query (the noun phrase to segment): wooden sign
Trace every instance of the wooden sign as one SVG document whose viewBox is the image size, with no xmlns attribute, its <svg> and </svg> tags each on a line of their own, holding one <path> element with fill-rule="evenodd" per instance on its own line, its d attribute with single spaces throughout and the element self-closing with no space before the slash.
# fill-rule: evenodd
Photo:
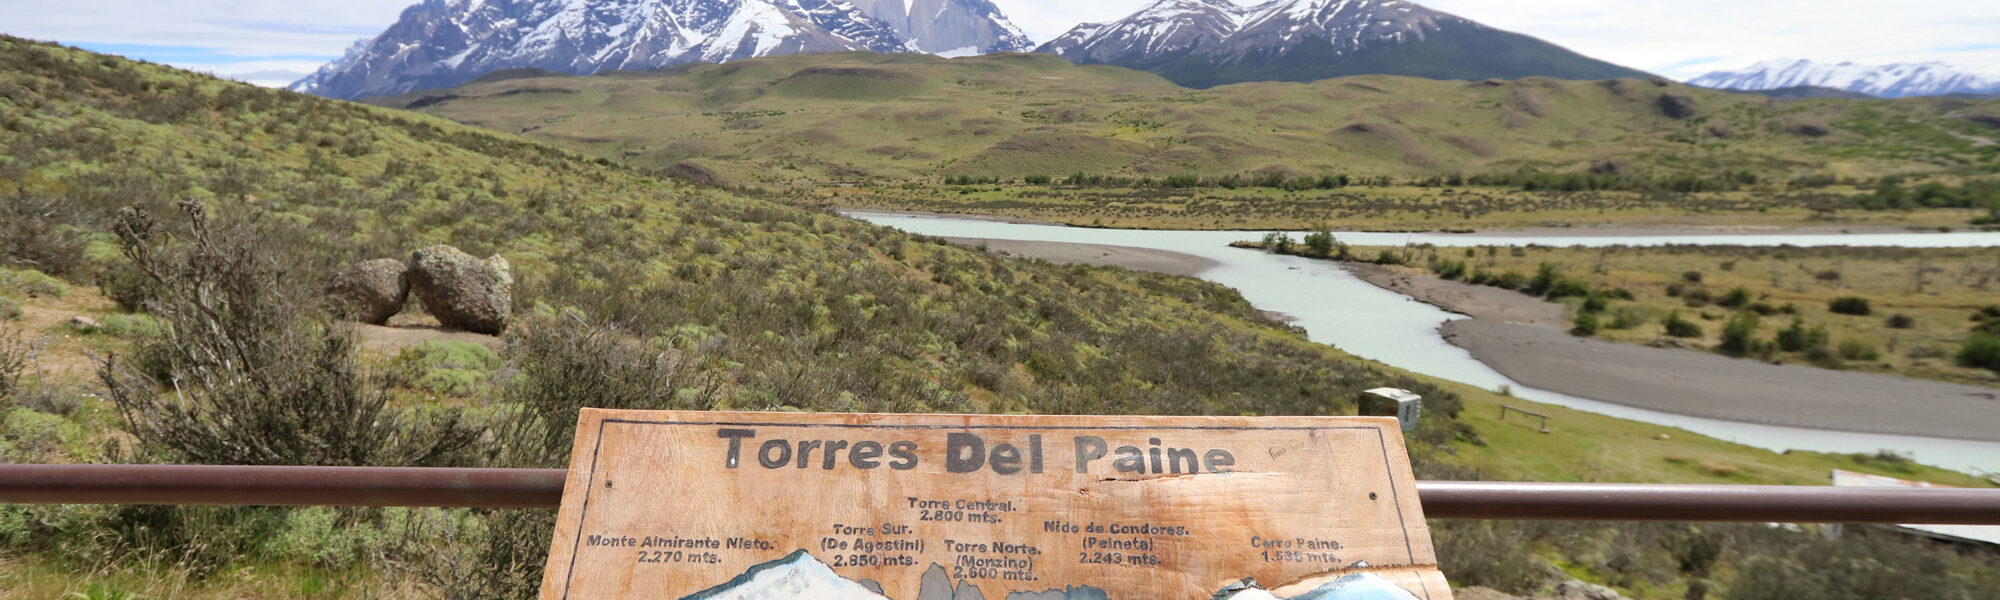
<svg viewBox="0 0 2000 600">
<path fill-rule="evenodd" d="M 1395 418 L 1205 418 L 797 414 L 793 413 L 647 412 L 586 410 L 581 417 L 570 473 L 542 591 L 543 600 L 659 599 L 666 600 L 812 599 L 819 600 L 1448 600 Z"/>
</svg>

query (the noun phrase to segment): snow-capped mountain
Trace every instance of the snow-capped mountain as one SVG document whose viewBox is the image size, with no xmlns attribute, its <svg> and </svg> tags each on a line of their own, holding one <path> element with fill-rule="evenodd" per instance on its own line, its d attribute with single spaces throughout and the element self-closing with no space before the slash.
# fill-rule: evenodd
<svg viewBox="0 0 2000 600">
<path fill-rule="evenodd" d="M 917 51 L 948 56 L 963 56 L 999 52 L 1027 52 L 1035 45 L 1003 15 L 998 7 L 985 0 L 849 0 L 868 15 L 891 26 Z"/>
<path fill-rule="evenodd" d="M 1122 20 L 1107 24 L 1084 24 L 1045 44 L 1037 51 L 1057 54 L 1073 62 L 1097 64 L 1123 64 L 1161 57 L 1177 57 L 1195 49 L 1211 47 L 1228 38 L 1238 30 L 1245 16 L 1245 9 L 1228 0 L 1162 0 Z"/>
<path fill-rule="evenodd" d="M 293 90 L 339 98 L 358 98 L 461 85 L 495 70 L 530 68 L 577 74 L 619 69 L 644 69 L 689 62 L 719 62 L 771 55 L 847 51 L 952 53 L 957 55 L 1026 50 L 1031 44 L 988 0 L 426 0 L 405 10 L 397 23 L 375 38 L 358 43 L 345 56 L 290 86 Z"/>
<path fill-rule="evenodd" d="M 1775 60 L 1761 62 L 1746 69 L 1735 71 L 1715 71 L 1690 80 L 1688 84 L 1707 88 L 1756 91 L 1800 87 L 1817 87 L 1841 90 L 1888 98 L 1941 95 L 1962 93 L 1977 94 L 2000 92 L 2000 75 L 1962 69 L 1940 62 L 1904 63 L 1875 66 L 1846 62 L 1830 64 L 1804 60 Z"/>
<path fill-rule="evenodd" d="M 1111 64 L 1152 71 L 1186 85 L 1198 87 L 1253 80 L 1306 81 L 1345 75 L 1390 74 L 1463 79 L 1514 78 L 1537 75 L 1576 79 L 1646 77 L 1645 73 L 1590 59 L 1534 38 L 1498 30 L 1404 0 L 1274 0 L 1255 6 L 1240 6 L 1228 0 L 1159 0 L 1129 17 L 1110 23 L 1081 25 L 1038 49 L 1083 64 Z"/>
<path fill-rule="evenodd" d="M 861 584 L 842 577 L 803 549 L 782 559 L 757 565 L 726 583 L 690 596 L 684 600 L 764 600 L 790 598 L 822 600 L 889 600 L 886 596 Z"/>
</svg>

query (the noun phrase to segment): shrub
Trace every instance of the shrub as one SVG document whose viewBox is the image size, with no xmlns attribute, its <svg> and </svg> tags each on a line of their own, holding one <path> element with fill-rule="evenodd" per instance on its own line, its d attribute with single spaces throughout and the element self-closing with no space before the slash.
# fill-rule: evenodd
<svg viewBox="0 0 2000 600">
<path fill-rule="evenodd" d="M 1324 258 L 1338 257 L 1344 259 L 1348 253 L 1344 244 L 1337 241 L 1329 228 L 1322 227 L 1315 231 L 1307 234 L 1303 240 L 1306 247 L 1306 252 L 1309 257 Z M 1384 251 L 1385 255 L 1389 251 Z"/>
<path fill-rule="evenodd" d="M 1536 275 L 1531 279 L 1523 291 L 1531 295 L 1541 296 L 1545 295 L 1557 285 L 1563 278 L 1558 266 L 1549 262 L 1542 262 L 1538 266 Z"/>
<path fill-rule="evenodd" d="M 1522 288 L 1527 281 L 1527 277 L 1517 272 L 1510 271 L 1494 276 L 1490 281 L 1489 285 L 1500 288 L 1517 290 Z"/>
<path fill-rule="evenodd" d="M 1046 175 L 1031 175 L 1024 177 L 1024 183 L 1028 185 L 1048 185 L 1053 181 L 1053 177 Z"/>
<path fill-rule="evenodd" d="M 1647 323 L 1648 319 L 1643 311 L 1635 307 L 1624 307 L 1617 311 L 1610 326 L 1613 329 L 1624 330 L 1636 328 Z"/>
<path fill-rule="evenodd" d="M 1273 252 L 1281 254 L 1286 254 L 1292 251 L 1293 241 L 1288 234 L 1280 232 L 1274 232 L 1266 235 L 1263 241 L 1264 248 Z"/>
<path fill-rule="evenodd" d="M 1468 267 L 1465 261 L 1442 260 L 1432 267 L 1440 278 L 1447 280 L 1455 280 L 1465 276 Z"/>
<path fill-rule="evenodd" d="M 139 339 L 156 337 L 163 333 L 163 325 L 158 319 L 142 314 L 111 314 L 98 319 L 98 325 L 93 332 L 120 338 Z"/>
<path fill-rule="evenodd" d="M 197 202 L 182 203 L 193 229 L 184 245 L 154 245 L 153 222 L 138 210 L 122 211 L 116 228 L 127 257 L 158 284 L 159 297 L 147 304 L 165 325 L 163 335 L 144 345 L 163 354 L 174 377 L 176 395 L 163 395 L 157 382 L 114 357 L 101 361 L 99 374 L 127 429 L 147 452 L 164 459 L 205 464 L 352 466 L 374 465 L 433 466 L 456 463 L 477 435 L 452 411 L 408 415 L 389 406 L 389 396 L 366 381 L 358 371 L 353 338 L 317 308 L 317 287 L 287 275 L 292 269 L 280 258 L 286 245 L 264 242 L 265 232 L 243 226 L 211 230 L 205 207 Z M 271 232 L 272 239 L 286 239 L 284 232 Z"/>
<path fill-rule="evenodd" d="M 1600 326 L 1598 317 L 1595 313 L 1589 312 L 1581 312 L 1576 317 L 1574 321 L 1574 326 L 1570 332 L 1571 334 L 1579 336 L 1591 336 L 1596 334 Z"/>
<path fill-rule="evenodd" d="M 1588 287 L 1584 283 L 1569 279 L 1562 279 L 1548 291 L 1547 297 L 1551 299 L 1557 299 L 1571 297 L 1581 297 L 1590 295 Z"/>
<path fill-rule="evenodd" d="M 1732 309 L 1745 307 L 1751 302 L 1751 294 L 1745 287 L 1734 287 L 1724 297 L 1715 301 L 1717 305 Z"/>
<path fill-rule="evenodd" d="M 1482 586 L 1513 594 L 1532 594 L 1545 584 L 1552 568 L 1521 549 L 1531 546 L 1530 541 L 1522 534 L 1522 524 L 1498 521 L 1445 521 L 1434 531 L 1441 569 L 1455 585 Z"/>
<path fill-rule="evenodd" d="M 1754 312 L 1761 316 L 1769 316 L 1780 313 L 1781 310 L 1767 303 L 1761 302 L 1754 302 L 1745 307 L 1748 310 Z"/>
<path fill-rule="evenodd" d="M 1886 322 L 1887 327 L 1894 329 L 1910 329 L 1914 327 L 1915 323 L 1915 319 L 1911 316 L 1899 313 L 1888 318 Z"/>
<path fill-rule="evenodd" d="M 31 364 L 33 349 L 28 342 L 22 339 L 19 331 L 12 327 L 0 327 L 0 413 L 11 407 L 23 377 Z"/>
<path fill-rule="evenodd" d="M 1408 261 L 1402 254 L 1392 250 L 1385 249 L 1380 252 L 1374 262 L 1379 265 L 1402 265 Z"/>
<path fill-rule="evenodd" d="M 29 195 L 17 190 L 0 196 L 0 267 L 25 267 L 60 276 L 68 276 L 80 270 L 84 263 L 85 240 L 68 223 L 74 221 L 74 207 L 57 198 Z"/>
<path fill-rule="evenodd" d="M 1743 356 L 1751 354 L 1758 350 L 1759 343 L 1756 337 L 1760 320 L 1758 315 L 1752 312 L 1744 311 L 1735 314 L 1723 328 L 1717 351 L 1734 356 Z"/>
<path fill-rule="evenodd" d="M 1690 271 L 1685 273 L 1681 276 L 1684 282 L 1695 284 L 1703 283 L 1704 277 L 1700 271 Z"/>
<path fill-rule="evenodd" d="M 1791 352 L 1800 352 L 1815 348 L 1824 348 L 1830 341 L 1830 335 L 1824 326 L 1806 327 L 1802 319 L 1795 317 L 1790 325 L 1776 334 L 1775 342 L 1780 350 Z"/>
<path fill-rule="evenodd" d="M 405 385 L 417 389 L 439 394 L 463 397 L 476 396 L 490 385 L 501 364 L 500 358 L 492 351 L 484 346 L 465 342 L 431 341 L 401 351 L 393 361 L 395 369 Z"/>
<path fill-rule="evenodd" d="M 1957 357 L 1957 361 L 1961 366 L 1990 369 L 2000 374 L 2000 336 L 1979 332 L 1974 334 L 1964 342 Z"/>
<path fill-rule="evenodd" d="M 1668 336 L 1684 338 L 1698 338 L 1704 335 L 1703 329 L 1697 324 L 1681 318 L 1679 311 L 1673 311 L 1664 322 L 1665 332 Z"/>
<path fill-rule="evenodd" d="M 32 298 L 37 297 L 62 298 L 67 295 L 68 286 L 60 280 L 38 271 L 26 269 L 10 269 L 0 266 L 0 291 Z"/>
<path fill-rule="evenodd" d="M 1831 301 L 1829 305 L 1830 311 L 1839 314 L 1859 316 L 1867 316 L 1873 313 L 1869 302 L 1866 298 L 1850 297 L 1837 298 Z"/>
<path fill-rule="evenodd" d="M 1686 292 L 1683 296 L 1684 304 L 1690 308 L 1701 308 L 1706 306 L 1711 303 L 1712 298 L 1706 290 L 1700 289 L 1697 289 Z"/>
<path fill-rule="evenodd" d="M 1854 361 L 1872 361 L 1879 360 L 1880 354 L 1874 346 L 1859 340 L 1845 340 L 1839 346 L 1838 353 L 1841 358 Z"/>
<path fill-rule="evenodd" d="M 0 297 L 0 321 L 13 320 L 18 320 L 22 318 L 24 314 L 24 310 L 18 302 L 10 298 Z"/>
<path fill-rule="evenodd" d="M 1685 291 L 1685 287 L 1683 284 L 1676 283 L 1665 286 L 1665 294 L 1669 297 L 1679 297 L 1683 295 Z"/>
<path fill-rule="evenodd" d="M 1586 297 L 1580 306 L 1580 310 L 1586 313 L 1600 313 L 1606 311 L 1609 306 L 1609 301 L 1602 295 L 1593 294 Z"/>
</svg>

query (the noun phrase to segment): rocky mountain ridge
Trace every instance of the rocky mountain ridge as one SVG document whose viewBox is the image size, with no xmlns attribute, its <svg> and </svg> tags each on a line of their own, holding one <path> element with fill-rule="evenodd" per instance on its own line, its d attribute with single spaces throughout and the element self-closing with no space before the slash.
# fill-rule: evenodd
<svg viewBox="0 0 2000 600">
<path fill-rule="evenodd" d="M 426 0 L 405 10 L 397 22 L 377 37 L 359 42 L 340 59 L 290 86 L 294 91 L 350 99 L 461 85 L 496 70 L 535 68 L 575 75 L 610 70 L 638 70 L 694 62 L 720 62 L 772 55 L 847 51 L 922 52 L 962 55 L 1029 50 L 1031 43 L 988 0 Z"/>
<path fill-rule="evenodd" d="M 1579 80 L 1644 76 L 1648 74 L 1578 55 L 1538 39 L 1496 29 L 1404 0 L 1274 0 L 1254 6 L 1241 6 L 1227 0 L 1160 0 L 1127 17 L 1110 23 L 1081 25 L 1037 49 L 1082 64 L 1110 64 L 1154 72 L 1184 85 L 1200 87 L 1255 80 L 1307 81 L 1347 75 L 1382 74 L 1452 79 L 1518 78 L 1538 75 Z"/>
</svg>

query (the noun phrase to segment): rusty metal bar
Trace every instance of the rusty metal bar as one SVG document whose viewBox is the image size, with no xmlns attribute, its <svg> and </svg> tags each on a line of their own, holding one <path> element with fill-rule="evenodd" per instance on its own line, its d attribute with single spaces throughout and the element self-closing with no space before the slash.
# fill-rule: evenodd
<svg viewBox="0 0 2000 600">
<path fill-rule="evenodd" d="M 1839 523 L 1885 523 L 1959 525 L 2000 525 L 2000 489 L 1901 489 L 1840 487 L 1474 482 L 1419 482 L 1420 495 L 1427 517 L 1459 519 Z"/>
<path fill-rule="evenodd" d="M 555 508 L 560 502 L 567 471 L 556 469 L 439 469 L 123 465 L 0 465 L 0 503 L 37 504 L 144 504 L 322 506 L 410 506 L 502 508 Z M 1423 482 L 1417 484 L 1426 515 L 1433 518 L 1515 520 L 1594 520 L 1839 523 L 1896 523 L 2000 525 L 2000 489 L 1907 489 L 1758 486 L 1474 482 Z"/>
<path fill-rule="evenodd" d="M 151 504 L 302 506 L 409 506 L 507 508 L 551 508 L 560 505 L 566 470 L 291 467 L 140 465 L 0 465 L 0 503 L 41 504 Z"/>
</svg>

